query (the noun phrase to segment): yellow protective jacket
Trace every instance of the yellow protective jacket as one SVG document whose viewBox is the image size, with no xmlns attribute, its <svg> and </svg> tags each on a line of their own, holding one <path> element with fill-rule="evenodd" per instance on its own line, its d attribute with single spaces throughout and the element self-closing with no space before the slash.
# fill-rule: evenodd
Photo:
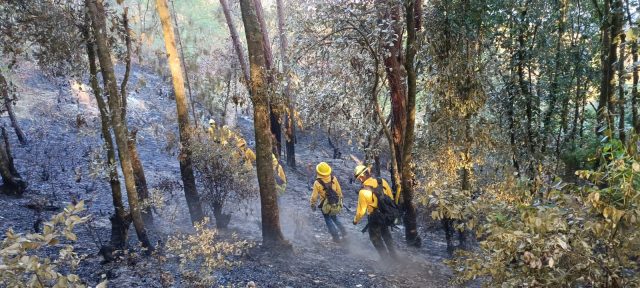
<svg viewBox="0 0 640 288">
<path fill-rule="evenodd" d="M 326 198 L 326 192 L 324 189 L 323 185 L 318 182 L 321 181 L 326 184 L 331 181 L 331 175 L 323 176 L 319 176 L 314 182 L 312 194 L 310 199 L 310 203 L 311 207 L 315 207 L 315 206 L 319 197 L 321 204 Z M 338 178 L 333 177 L 332 188 L 341 200 L 343 196 L 341 189 L 341 187 L 337 179 Z"/>
<path fill-rule="evenodd" d="M 278 193 L 278 195 L 282 195 L 285 192 L 286 188 L 287 181 L 285 173 L 282 167 L 279 163 L 274 163 L 274 168 L 273 166 L 275 180 L 276 184 L 276 188 Z"/>
<path fill-rule="evenodd" d="M 358 223 L 362 218 L 366 214 L 372 214 L 378 207 L 378 199 L 374 195 L 372 190 L 378 187 L 378 184 L 376 178 L 371 177 L 364 181 L 363 186 L 359 191 L 358 202 L 354 219 L 354 223 Z M 393 193 L 389 185 L 385 179 L 381 179 L 384 193 L 392 199 L 393 199 Z M 371 189 L 367 189 L 368 186 Z"/>
</svg>

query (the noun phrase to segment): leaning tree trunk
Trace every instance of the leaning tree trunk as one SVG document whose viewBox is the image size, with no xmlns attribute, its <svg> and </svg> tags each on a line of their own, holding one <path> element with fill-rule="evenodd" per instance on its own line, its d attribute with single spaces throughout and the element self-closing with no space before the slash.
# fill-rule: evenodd
<svg viewBox="0 0 640 288">
<path fill-rule="evenodd" d="M 196 187 L 192 164 L 191 153 L 188 145 L 189 141 L 189 133 L 190 129 L 183 76 L 179 58 L 175 43 L 175 37 L 166 0 L 156 0 L 156 5 L 163 29 L 163 33 L 167 52 L 168 61 L 172 76 L 176 102 L 181 145 L 180 160 L 180 168 L 185 191 L 185 195 L 191 217 L 193 223 L 200 222 L 203 218 L 203 213 Z"/>
<path fill-rule="evenodd" d="M 403 189 L 402 193 L 405 212 L 404 216 L 405 234 L 405 238 L 408 245 L 417 247 L 421 247 L 421 240 L 417 230 L 417 217 L 415 207 L 413 203 L 414 185 L 413 179 L 414 175 L 412 154 L 415 137 L 416 97 L 417 92 L 416 87 L 416 81 L 415 56 L 417 52 L 417 32 L 421 28 L 416 26 L 416 23 L 420 23 L 420 13 L 415 13 L 420 10 L 421 1 L 410 0 L 408 5 L 406 5 L 406 12 L 407 34 L 406 51 L 404 67 L 407 73 L 407 120 L 403 143 L 402 158 L 402 185 Z"/>
<path fill-rule="evenodd" d="M 231 17 L 231 13 L 226 0 L 219 0 L 221 5 L 230 34 L 235 53 L 238 60 L 240 64 L 241 69 L 243 73 L 243 78 L 245 85 L 248 85 L 250 76 L 248 66 L 246 62 L 243 50 L 239 38 L 238 33 Z"/>
<path fill-rule="evenodd" d="M 196 128 L 198 127 L 198 119 L 196 113 L 195 106 L 195 102 L 193 98 L 189 75 L 187 66 L 185 60 L 186 62 L 183 46 L 181 39 L 180 30 L 178 25 L 177 16 L 175 16 L 176 10 L 175 12 L 174 2 L 171 0 L 172 10 L 174 14 L 173 15 L 169 14 L 173 17 L 173 22 L 175 26 L 175 30 L 176 36 L 177 41 L 180 52 L 180 56 L 182 67 L 184 72 L 184 76 L 185 82 L 189 97 L 189 101 L 191 105 L 192 115 L 194 123 Z"/>
<path fill-rule="evenodd" d="M 10 195 L 14 195 L 18 196 L 23 194 L 27 186 L 27 182 L 23 180 L 15 167 L 12 156 L 8 136 L 5 128 L 0 126 L 2 140 L 0 143 L 0 176 L 2 177 L 3 183 L 1 188 L 3 193 Z"/>
<path fill-rule="evenodd" d="M 111 126 L 115 132 L 115 138 L 118 150 L 118 155 L 123 173 L 129 206 L 132 220 L 139 240 L 144 247 L 152 251 L 153 247 L 148 237 L 139 209 L 138 198 L 129 150 L 127 144 L 128 130 L 126 122 L 122 117 L 122 108 L 121 97 L 119 94 L 114 70 L 106 35 L 107 32 L 104 7 L 101 0 L 85 0 L 91 17 L 94 35 L 98 50 L 98 58 L 100 65 L 105 87 L 109 97 L 108 101 L 111 114 Z"/>
<path fill-rule="evenodd" d="M 250 84 L 254 113 L 254 121 L 257 161 L 257 173 L 260 191 L 262 228 L 263 243 L 268 246 L 288 247 L 290 250 L 290 244 L 285 240 L 280 227 L 278 206 L 271 157 L 271 147 L 269 123 L 269 90 L 265 75 L 266 65 L 264 50 L 264 43 L 259 22 L 256 13 L 256 8 L 251 0 L 241 0 L 240 4 L 247 42 L 251 75 Z"/>
<path fill-rule="evenodd" d="M 122 194 L 116 163 L 115 149 L 110 129 L 109 111 L 105 102 L 102 96 L 102 91 L 99 85 L 97 76 L 98 70 L 96 62 L 95 48 L 89 32 L 90 27 L 85 27 L 83 32 L 85 37 L 87 53 L 89 62 L 90 82 L 100 113 L 102 136 L 105 142 L 105 146 L 107 155 L 107 166 L 109 177 L 109 181 L 112 193 L 112 200 L 114 208 L 114 214 L 109 218 L 112 224 L 110 245 L 116 249 L 121 249 L 125 248 L 127 242 L 130 219 L 128 216 L 122 200 Z M 87 24 L 90 25 L 90 20 L 87 20 Z"/>
<path fill-rule="evenodd" d="M 0 70 L 0 91 L 5 108 L 9 116 L 11 124 L 21 145 L 27 145 L 27 140 L 25 135 L 20 127 L 15 114 L 13 110 L 13 100 L 9 96 L 9 87 L 7 82 Z"/>
</svg>

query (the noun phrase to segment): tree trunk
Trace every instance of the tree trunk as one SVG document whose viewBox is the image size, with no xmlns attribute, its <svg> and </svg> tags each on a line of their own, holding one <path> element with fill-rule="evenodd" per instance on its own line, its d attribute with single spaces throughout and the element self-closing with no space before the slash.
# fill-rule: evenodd
<svg viewBox="0 0 640 288">
<path fill-rule="evenodd" d="M 619 113 L 618 131 L 619 139 L 624 143 L 626 142 L 625 123 L 625 104 L 626 104 L 624 87 L 625 81 L 624 60 L 625 62 L 625 34 L 620 32 L 620 59 L 618 62 L 618 93 L 619 97 L 618 102 L 618 115 Z"/>
<path fill-rule="evenodd" d="M 147 183 L 142 163 L 138 155 L 137 146 L 137 129 L 133 129 L 129 134 L 128 143 L 129 150 L 131 154 L 132 162 L 132 166 L 134 174 L 135 182 L 138 194 L 139 201 L 143 203 L 141 213 L 144 223 L 149 226 L 153 225 L 153 219 L 152 208 L 149 202 L 150 197 Z"/>
<path fill-rule="evenodd" d="M 634 63 L 633 68 L 633 83 L 631 97 L 631 106 L 632 120 L 632 124 L 636 133 L 640 133 L 640 122 L 638 116 L 638 107 L 637 103 L 638 99 L 638 78 L 639 80 L 638 65 L 635 63 L 638 63 L 638 42 L 635 38 L 631 45 L 633 62 Z"/>
<path fill-rule="evenodd" d="M 127 85 L 129 80 L 131 67 L 131 55 L 132 51 L 131 36 L 131 32 L 129 28 L 128 11 L 128 7 L 125 7 L 123 14 L 123 27 L 125 35 L 126 54 L 125 59 L 125 73 L 121 85 L 120 91 L 122 99 L 122 117 L 123 121 L 126 121 L 127 103 L 127 99 L 128 95 L 127 90 Z"/>
<path fill-rule="evenodd" d="M 15 114 L 13 110 L 13 99 L 10 99 L 9 94 L 9 87 L 7 82 L 0 70 L 0 92 L 4 102 L 5 109 L 7 110 L 10 120 L 12 126 L 21 145 L 27 145 L 27 140 L 25 135 L 20 127 Z"/>
<path fill-rule="evenodd" d="M 175 27 L 175 31 L 176 35 L 175 34 L 180 51 L 180 58 L 184 73 L 185 82 L 189 97 L 188 99 L 191 105 L 192 115 L 194 122 L 195 127 L 198 128 L 198 120 L 195 109 L 195 102 L 192 95 L 192 91 L 190 81 L 188 70 L 186 64 L 186 60 L 180 34 L 180 31 L 177 20 L 176 12 L 173 0 L 171 0 L 172 9 L 173 13 L 173 19 Z"/>
<path fill-rule="evenodd" d="M 212 208 L 214 215 L 214 216 L 216 223 L 216 228 L 221 229 L 225 229 L 227 228 L 231 218 L 231 215 L 223 213 L 223 205 L 222 201 L 219 200 L 221 199 L 215 199 L 212 204 Z"/>
<path fill-rule="evenodd" d="M 287 50 L 288 46 L 285 28 L 285 21 L 283 1 L 281 0 L 277 0 L 276 4 L 278 20 L 278 26 L 280 42 L 280 49 L 282 65 L 282 73 L 285 79 L 284 94 L 285 97 L 288 101 L 288 111 L 285 123 L 286 131 L 285 131 L 287 163 L 288 166 L 295 168 L 296 165 L 295 158 L 295 100 L 290 90 L 289 63 L 288 64 Z"/>
<path fill-rule="evenodd" d="M 240 64 L 241 69 L 243 73 L 245 85 L 248 85 L 250 77 L 249 72 L 248 65 L 247 65 L 242 46 L 240 42 L 238 34 L 232 19 L 230 10 L 226 1 L 227 0 L 219 0 L 222 7 L 223 11 L 230 34 L 233 46 L 237 57 Z"/>
<path fill-rule="evenodd" d="M 254 3 L 250 0 L 240 0 L 240 6 L 244 25 L 249 54 L 251 90 L 252 100 L 254 108 L 254 125 L 257 160 L 257 175 L 260 189 L 263 244 L 267 246 L 276 246 L 291 249 L 290 244 L 285 240 L 280 227 L 278 206 L 271 157 L 271 136 L 269 126 L 269 90 L 265 75 L 266 65 L 264 50 L 264 41 Z"/>
<path fill-rule="evenodd" d="M 91 16 L 95 40 L 98 48 L 98 58 L 100 65 L 105 87 L 109 97 L 109 107 L 112 114 L 110 118 L 112 127 L 115 132 L 115 136 L 118 149 L 118 154 L 124 178 L 132 220 L 139 240 L 145 248 L 152 252 L 153 247 L 149 241 L 139 209 L 138 203 L 138 199 L 130 156 L 127 144 L 128 129 L 126 123 L 122 118 L 122 105 L 116 81 L 114 70 L 106 35 L 107 31 L 105 20 L 105 12 L 101 0 L 86 0 L 89 12 Z"/>
<path fill-rule="evenodd" d="M 403 165 L 403 152 L 405 136 L 405 131 L 407 124 L 407 97 L 405 88 L 404 69 L 402 61 L 402 32 L 400 12 L 400 6 L 396 4 L 389 4 L 393 6 L 388 7 L 379 3 L 380 8 L 379 17 L 388 23 L 389 26 L 384 28 L 389 31 L 383 42 L 385 54 L 383 59 L 390 93 L 392 109 L 392 126 L 391 130 L 396 154 L 396 160 L 398 163 L 399 173 L 402 173 Z"/>
<path fill-rule="evenodd" d="M 404 145 L 402 153 L 402 185 L 403 189 L 402 193 L 405 212 L 404 216 L 405 234 L 405 238 L 408 245 L 417 247 L 421 247 L 421 240 L 417 230 L 416 210 L 413 203 L 414 176 L 412 159 L 413 143 L 415 138 L 416 96 L 416 72 L 414 64 L 415 57 L 417 50 L 417 41 L 416 33 L 420 27 L 416 27 L 417 17 L 421 16 L 415 14 L 415 0 L 410 0 L 406 8 L 407 34 L 406 51 L 404 67 L 407 73 L 407 120 L 404 138 Z"/>
<path fill-rule="evenodd" d="M 109 181 L 112 193 L 112 201 L 114 208 L 114 214 L 109 218 L 112 224 L 111 237 L 111 246 L 117 249 L 124 249 L 126 246 L 130 221 L 122 200 L 122 193 L 116 163 L 115 149 L 110 129 L 109 111 L 105 102 L 102 96 L 102 91 L 99 85 L 97 75 L 98 71 L 96 61 L 95 48 L 89 32 L 90 27 L 86 27 L 83 32 L 85 37 L 87 53 L 89 62 L 90 84 L 100 112 L 101 128 L 102 136 L 105 143 L 105 147 L 107 155 L 107 167 L 109 175 Z M 90 20 L 87 20 L 87 24 L 90 25 Z"/>
<path fill-rule="evenodd" d="M 273 56 L 267 28 L 263 13 L 263 9 L 261 3 L 262 0 L 253 0 L 255 6 L 257 19 L 260 26 L 260 29 L 263 40 L 263 50 L 265 55 L 266 71 L 266 78 L 269 85 L 269 89 L 273 89 L 273 85 L 275 82 L 275 78 L 273 74 L 274 71 Z M 272 144 L 272 150 L 276 157 L 280 157 L 282 149 L 282 131 L 280 110 L 274 102 L 273 97 L 269 97 L 270 115 L 270 127 L 275 146 Z M 273 96 L 273 93 L 269 94 Z"/>
<path fill-rule="evenodd" d="M 566 0 L 558 1 L 560 15 L 558 20 L 557 35 L 558 33 L 554 59 L 554 67 L 550 87 L 550 97 L 548 109 L 544 117 L 543 124 L 543 128 L 541 148 L 542 152 L 544 152 L 546 148 L 548 135 L 551 132 L 550 128 L 552 117 L 554 113 L 556 102 L 558 98 L 559 90 L 559 80 L 562 67 L 561 62 L 561 54 L 563 51 L 562 46 L 563 36 L 565 31 L 566 13 L 568 6 Z"/>
<path fill-rule="evenodd" d="M 617 59 L 617 42 L 613 40 L 620 32 L 622 22 L 617 12 L 613 14 L 609 12 L 613 10 L 621 9 L 621 0 L 605 0 L 604 2 L 602 32 L 602 54 L 601 58 L 602 66 L 602 78 L 600 86 L 600 92 L 597 115 L 598 125 L 596 132 L 598 138 L 605 136 L 613 136 L 613 100 L 615 91 L 614 88 L 614 64 Z"/>
<path fill-rule="evenodd" d="M 5 127 L 0 127 L 2 131 L 1 135 L 2 139 L 0 143 L 0 176 L 2 177 L 3 183 L 1 188 L 3 193 L 10 195 L 21 196 L 26 189 L 28 183 L 22 179 L 22 178 L 15 167 L 12 156 L 8 136 Z"/>
<path fill-rule="evenodd" d="M 184 185 L 185 195 L 191 217 L 192 223 L 200 222 L 203 218 L 203 213 L 199 197 L 196 186 L 191 157 L 191 152 L 188 145 L 190 129 L 187 104 L 183 76 L 180 61 L 176 47 L 174 33 L 166 0 L 156 0 L 156 5 L 163 29 L 164 40 L 167 53 L 168 61 L 172 76 L 176 102 L 181 145 L 180 160 L 180 167 L 182 179 Z"/>
</svg>

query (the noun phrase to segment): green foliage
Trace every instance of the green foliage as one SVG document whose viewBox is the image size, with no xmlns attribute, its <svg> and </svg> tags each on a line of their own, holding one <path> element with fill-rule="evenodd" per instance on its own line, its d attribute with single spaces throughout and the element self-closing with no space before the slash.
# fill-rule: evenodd
<svg viewBox="0 0 640 288">
<path fill-rule="evenodd" d="M 635 136 L 628 146 L 616 140 L 604 144 L 600 150 L 602 165 L 598 170 L 577 172 L 580 178 L 589 183 L 585 186 L 555 185 L 540 188 L 547 192 L 530 196 L 527 189 L 505 186 L 484 197 L 482 204 L 477 206 L 480 215 L 487 215 L 478 231 L 481 241 L 479 251 L 459 252 L 459 257 L 449 262 L 456 272 L 459 282 L 489 275 L 492 283 L 502 283 L 503 287 L 520 286 L 546 286 L 551 287 L 578 286 L 629 287 L 640 285 L 637 261 L 639 255 L 640 241 L 639 233 L 640 201 L 640 157 L 637 150 L 640 138 Z M 498 195 L 510 195 L 505 198 Z"/>
<path fill-rule="evenodd" d="M 69 205 L 60 213 L 54 216 L 48 221 L 44 223 L 42 233 L 19 234 L 10 229 L 5 234 L 6 238 L 2 242 L 0 246 L 0 286 L 7 287 L 85 287 L 82 280 L 73 272 L 83 258 L 74 251 L 73 245 L 60 243 L 65 240 L 76 242 L 77 238 L 73 231 L 75 226 L 87 221 L 88 217 L 81 217 L 80 213 L 84 210 L 84 202 L 80 201 L 77 205 Z M 45 254 L 54 255 L 52 251 L 57 253 L 57 258 L 50 258 Z M 99 285 L 99 287 L 106 287 L 106 281 Z"/>
</svg>

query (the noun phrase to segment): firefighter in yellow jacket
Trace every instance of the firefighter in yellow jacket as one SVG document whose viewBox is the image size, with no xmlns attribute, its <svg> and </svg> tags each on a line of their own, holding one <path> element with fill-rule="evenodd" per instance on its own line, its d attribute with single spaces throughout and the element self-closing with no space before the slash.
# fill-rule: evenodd
<svg viewBox="0 0 640 288">
<path fill-rule="evenodd" d="M 336 177 L 331 174 L 332 170 L 330 166 L 325 162 L 321 162 L 316 167 L 317 176 L 313 186 L 313 190 L 310 200 L 311 209 L 315 211 L 317 207 L 321 208 L 324 219 L 330 234 L 335 242 L 338 242 L 346 236 L 346 230 L 342 224 L 338 221 L 337 215 L 341 210 L 343 202 L 343 196 L 341 187 Z M 316 206 L 318 198 L 320 201 L 320 205 Z"/>
<path fill-rule="evenodd" d="M 238 149 L 238 153 L 243 157 L 245 162 L 245 166 L 247 166 L 247 168 L 252 168 L 256 160 L 256 156 L 254 152 L 248 147 L 246 142 L 241 136 L 237 135 L 236 136 L 236 146 Z"/>
<path fill-rule="evenodd" d="M 283 168 L 280 164 L 275 154 L 272 154 L 272 163 L 273 169 L 276 185 L 276 189 L 278 193 L 278 196 L 280 196 L 284 193 L 286 189 L 287 181 L 285 173 Z"/>
<path fill-rule="evenodd" d="M 378 187 L 378 183 L 377 179 L 371 176 L 370 170 L 367 166 L 359 165 L 354 169 L 354 178 L 360 181 L 363 186 L 359 191 L 358 196 L 358 202 L 353 224 L 357 225 L 365 214 L 369 215 L 366 229 L 368 230 L 370 240 L 384 261 L 389 256 L 395 259 L 396 255 L 394 244 L 388 226 L 371 220 L 371 215 L 375 212 L 378 207 L 378 200 L 373 191 Z M 393 192 L 386 180 L 381 179 L 383 193 L 393 199 Z"/>
</svg>

